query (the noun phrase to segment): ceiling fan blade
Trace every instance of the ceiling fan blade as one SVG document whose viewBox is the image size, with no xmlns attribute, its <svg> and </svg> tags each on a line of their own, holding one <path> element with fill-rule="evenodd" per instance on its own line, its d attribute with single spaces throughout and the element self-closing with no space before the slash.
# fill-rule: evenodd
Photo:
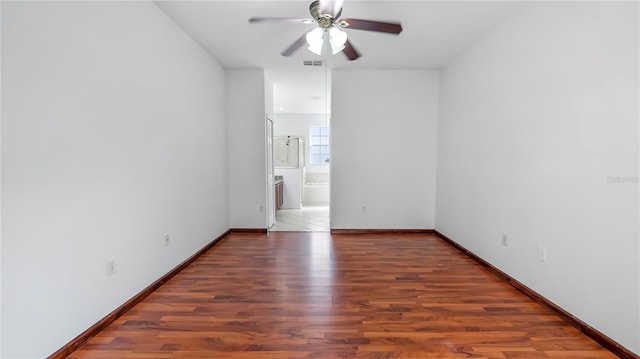
<svg viewBox="0 0 640 359">
<path fill-rule="evenodd" d="M 398 34 L 402 32 L 402 27 L 400 23 L 395 23 L 375 21 L 370 20 L 354 19 L 344 19 L 339 22 L 340 26 L 347 28 L 370 31 L 383 32 L 387 33 Z"/>
<path fill-rule="evenodd" d="M 306 33 L 305 33 L 288 47 L 288 48 L 281 52 L 282 57 L 283 56 L 290 56 L 297 50 L 306 44 Z"/>
<path fill-rule="evenodd" d="M 295 18 L 281 17 L 253 17 L 249 19 L 249 23 L 295 23 L 310 24 L 314 24 L 316 21 L 312 19 Z"/>
<path fill-rule="evenodd" d="M 345 44 L 345 49 L 344 47 L 343 52 L 347 58 L 351 61 L 358 59 L 361 55 L 358 52 L 353 46 L 349 40 L 347 40 Z"/>
</svg>

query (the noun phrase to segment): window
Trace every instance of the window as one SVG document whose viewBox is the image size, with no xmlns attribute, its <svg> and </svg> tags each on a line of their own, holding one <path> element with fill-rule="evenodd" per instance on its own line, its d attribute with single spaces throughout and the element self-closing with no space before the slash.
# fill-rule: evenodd
<svg viewBox="0 0 640 359">
<path fill-rule="evenodd" d="M 310 145 L 311 149 L 310 154 L 310 164 L 329 164 L 329 128 L 325 127 L 311 127 Z"/>
</svg>

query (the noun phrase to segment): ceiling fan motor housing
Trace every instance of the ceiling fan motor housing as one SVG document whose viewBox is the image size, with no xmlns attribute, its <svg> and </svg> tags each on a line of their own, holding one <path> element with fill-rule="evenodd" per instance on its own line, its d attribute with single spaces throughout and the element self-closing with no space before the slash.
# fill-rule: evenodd
<svg viewBox="0 0 640 359">
<path fill-rule="evenodd" d="M 340 17 L 342 9 L 340 8 L 336 14 L 325 13 L 325 14 L 321 13 L 320 8 L 320 0 L 315 0 L 310 4 L 309 9 L 311 15 L 313 19 L 315 19 L 318 24 L 322 29 L 326 30 L 332 27 L 334 23 L 334 21 Z"/>
</svg>

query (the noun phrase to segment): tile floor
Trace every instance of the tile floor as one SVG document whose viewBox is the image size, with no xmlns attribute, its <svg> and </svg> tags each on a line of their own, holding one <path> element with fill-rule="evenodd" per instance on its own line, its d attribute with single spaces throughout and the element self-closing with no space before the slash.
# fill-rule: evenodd
<svg viewBox="0 0 640 359">
<path fill-rule="evenodd" d="M 301 232 L 324 231 L 330 231 L 329 216 L 329 206 L 326 207 L 304 207 L 301 209 L 283 209 L 276 212 L 276 223 L 271 229 L 271 231 L 290 231 Z"/>
</svg>

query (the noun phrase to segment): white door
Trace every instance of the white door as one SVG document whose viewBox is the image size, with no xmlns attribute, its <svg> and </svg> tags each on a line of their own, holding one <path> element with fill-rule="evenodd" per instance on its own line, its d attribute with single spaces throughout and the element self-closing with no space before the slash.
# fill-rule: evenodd
<svg viewBox="0 0 640 359">
<path fill-rule="evenodd" d="M 267 165 L 267 203 L 267 227 L 270 229 L 275 223 L 275 199 L 274 176 L 273 142 L 273 122 L 267 116 L 266 123 Z"/>
</svg>

